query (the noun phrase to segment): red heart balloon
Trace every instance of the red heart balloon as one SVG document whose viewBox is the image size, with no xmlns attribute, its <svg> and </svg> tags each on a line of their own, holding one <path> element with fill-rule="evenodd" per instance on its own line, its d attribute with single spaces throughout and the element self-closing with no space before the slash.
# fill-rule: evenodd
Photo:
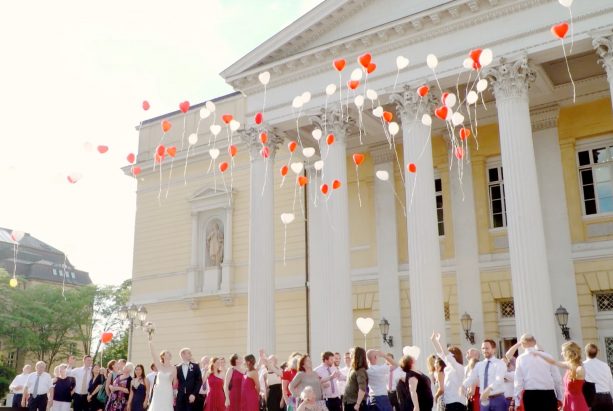
<svg viewBox="0 0 613 411">
<path fill-rule="evenodd" d="M 230 114 L 226 114 L 222 115 L 222 120 L 225 124 L 229 124 L 233 119 L 233 116 Z"/>
<path fill-rule="evenodd" d="M 158 164 L 162 162 L 164 158 L 163 154 L 162 156 L 161 156 L 156 153 L 155 156 L 154 160 L 156 164 Z"/>
<path fill-rule="evenodd" d="M 471 134 L 471 130 L 463 127 L 464 128 L 461 128 L 459 133 L 460 135 L 461 140 L 466 140 Z"/>
<path fill-rule="evenodd" d="M 385 121 L 389 123 L 393 118 L 393 113 L 392 113 L 388 111 L 384 111 L 382 117 L 383 117 Z"/>
<path fill-rule="evenodd" d="M 132 168 L 132 172 L 134 176 L 136 176 L 140 174 L 141 172 L 141 167 L 139 166 L 133 166 Z"/>
<path fill-rule="evenodd" d="M 166 149 L 166 153 L 171 157 L 174 158 L 176 155 L 177 150 L 175 146 L 171 146 Z"/>
<path fill-rule="evenodd" d="M 159 157 L 163 157 L 165 154 L 166 149 L 164 145 L 158 145 L 156 149 L 156 153 Z"/>
<path fill-rule="evenodd" d="M 407 166 L 407 170 L 411 173 L 415 173 L 416 171 L 416 165 L 413 163 L 409 163 Z"/>
<path fill-rule="evenodd" d="M 446 120 L 448 113 L 448 108 L 445 106 L 441 106 L 435 110 L 435 116 L 442 120 Z"/>
<path fill-rule="evenodd" d="M 150 106 L 150 103 L 146 100 L 145 99 L 142 103 L 142 107 L 145 111 L 149 110 Z"/>
<path fill-rule="evenodd" d="M 372 57 L 370 53 L 366 53 L 358 57 L 358 61 L 361 66 L 365 69 L 368 67 L 371 62 Z"/>
<path fill-rule="evenodd" d="M 263 146 L 260 151 L 261 156 L 264 158 L 268 158 L 270 155 L 270 150 L 268 146 Z"/>
<path fill-rule="evenodd" d="M 481 65 L 479 61 L 480 55 L 481 57 L 482 49 L 480 48 L 472 50 L 468 53 L 473 62 L 473 67 L 475 70 L 481 68 Z"/>
<path fill-rule="evenodd" d="M 289 167 L 286 165 L 284 165 L 281 169 L 280 171 L 282 176 L 285 177 L 287 174 L 289 170 Z"/>
<path fill-rule="evenodd" d="M 566 21 L 562 23 L 558 24 L 551 27 L 551 31 L 553 35 L 560 39 L 563 39 L 566 35 L 569 29 L 569 25 Z"/>
<path fill-rule="evenodd" d="M 427 95 L 429 91 L 429 87 L 425 85 L 423 85 L 418 88 L 417 92 L 420 97 L 424 97 Z"/>
<path fill-rule="evenodd" d="M 255 123 L 259 125 L 262 123 L 263 119 L 263 114 L 261 112 L 257 112 L 254 118 Z"/>
<path fill-rule="evenodd" d="M 320 191 L 325 195 L 327 195 L 329 191 L 329 186 L 325 183 L 320 186 Z"/>
<path fill-rule="evenodd" d="M 127 157 L 127 161 L 131 164 L 133 164 L 135 161 L 135 155 L 133 153 L 129 153 Z"/>
<path fill-rule="evenodd" d="M 228 152 L 231 157 L 233 157 L 237 154 L 238 150 L 236 146 L 234 145 L 230 145 L 228 148 Z"/>
<path fill-rule="evenodd" d="M 308 182 L 308 178 L 305 176 L 302 175 L 298 176 L 298 183 L 300 187 L 304 187 Z"/>
<path fill-rule="evenodd" d="M 376 70 L 377 66 L 375 63 L 371 63 L 367 66 L 366 70 L 368 74 L 370 74 Z"/>
<path fill-rule="evenodd" d="M 332 188 L 335 190 L 339 189 L 341 186 L 341 182 L 342 181 L 335 179 L 332 184 Z"/>
<path fill-rule="evenodd" d="M 358 166 L 363 162 L 365 157 L 364 154 L 360 153 L 354 153 L 352 157 L 355 165 Z"/>
<path fill-rule="evenodd" d="M 332 145 L 334 143 L 335 139 L 334 134 L 331 133 L 327 135 L 326 141 L 328 145 Z"/>
<path fill-rule="evenodd" d="M 344 59 L 340 58 L 342 59 L 337 59 L 333 61 L 333 67 L 339 72 L 341 72 L 345 67 L 346 63 L 345 59 Z"/>
<path fill-rule="evenodd" d="M 297 146 L 297 145 L 296 141 L 290 141 L 288 144 L 288 148 L 291 153 L 292 153 L 296 150 Z"/>
<path fill-rule="evenodd" d="M 161 124 L 162 129 L 164 133 L 168 132 L 171 128 L 172 127 L 172 123 L 171 122 L 167 120 L 163 120 Z"/>
<path fill-rule="evenodd" d="M 97 148 L 98 152 L 101 154 L 103 154 L 107 152 L 109 148 L 108 146 L 103 145 L 99 145 Z"/>
<path fill-rule="evenodd" d="M 106 344 L 110 342 L 111 341 L 113 337 L 113 333 L 111 332 L 103 332 L 100 339 L 102 343 Z"/>
<path fill-rule="evenodd" d="M 268 140 L 268 136 L 266 132 L 261 132 L 259 136 L 260 141 L 262 144 L 266 144 Z"/>
<path fill-rule="evenodd" d="M 458 145 L 455 149 L 455 157 L 460 160 L 461 159 L 462 159 L 464 155 L 464 151 L 463 147 L 459 146 Z"/>
<path fill-rule="evenodd" d="M 219 164 L 219 169 L 223 174 L 228 168 L 228 163 L 224 161 Z"/>
<path fill-rule="evenodd" d="M 184 101 L 179 104 L 179 109 L 180 107 L 181 112 L 186 113 L 188 112 L 190 107 L 190 103 L 188 101 Z"/>
<path fill-rule="evenodd" d="M 359 80 L 351 80 L 347 82 L 347 87 L 352 90 L 354 90 L 359 86 L 360 82 Z"/>
</svg>

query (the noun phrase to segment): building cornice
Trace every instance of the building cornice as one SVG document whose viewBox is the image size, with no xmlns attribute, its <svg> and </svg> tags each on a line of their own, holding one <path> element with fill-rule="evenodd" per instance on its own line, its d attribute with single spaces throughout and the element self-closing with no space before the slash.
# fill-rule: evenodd
<svg viewBox="0 0 613 411">
<path fill-rule="evenodd" d="M 532 127 L 532 132 L 536 131 L 558 127 L 557 126 L 560 111 L 560 107 L 556 104 L 552 105 L 537 107 L 535 107 L 530 111 Z"/>
</svg>

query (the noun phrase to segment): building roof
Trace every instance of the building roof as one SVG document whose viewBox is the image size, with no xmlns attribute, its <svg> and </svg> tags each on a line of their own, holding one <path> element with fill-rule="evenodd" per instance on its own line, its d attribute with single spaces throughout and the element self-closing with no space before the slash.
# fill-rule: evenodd
<svg viewBox="0 0 613 411">
<path fill-rule="evenodd" d="M 27 279 L 38 280 L 77 285 L 88 285 L 92 283 L 88 273 L 74 267 L 63 252 L 44 242 L 26 233 L 19 243 L 15 243 L 11 237 L 12 230 L 0 227 L 0 267 L 11 273 L 15 270 L 16 274 Z"/>
</svg>

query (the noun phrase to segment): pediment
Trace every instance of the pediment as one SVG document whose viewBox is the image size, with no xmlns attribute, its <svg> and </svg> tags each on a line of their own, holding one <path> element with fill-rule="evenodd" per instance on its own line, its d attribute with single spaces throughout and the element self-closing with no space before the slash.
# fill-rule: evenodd
<svg viewBox="0 0 613 411">
<path fill-rule="evenodd" d="M 232 208 L 232 199 L 236 192 L 235 190 L 229 191 L 224 190 L 217 186 L 206 186 L 196 191 L 188 201 L 189 201 L 191 205 L 192 213 L 197 213 L 203 211 L 217 209 L 227 209 Z"/>
<path fill-rule="evenodd" d="M 189 200 L 191 202 L 196 202 L 205 201 L 218 198 L 223 196 L 227 196 L 229 194 L 225 190 L 221 190 L 213 187 L 208 186 L 198 189 L 192 196 Z"/>
</svg>

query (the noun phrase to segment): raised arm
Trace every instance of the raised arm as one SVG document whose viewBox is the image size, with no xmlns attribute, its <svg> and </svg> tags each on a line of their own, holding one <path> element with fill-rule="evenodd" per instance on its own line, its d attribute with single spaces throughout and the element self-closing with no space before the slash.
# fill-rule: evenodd
<svg viewBox="0 0 613 411">
<path fill-rule="evenodd" d="M 436 353 L 440 358 L 444 360 L 445 358 L 445 353 L 443 349 L 443 346 L 440 340 L 440 333 L 433 331 L 431 338 L 432 343 L 435 349 Z"/>
<path fill-rule="evenodd" d="M 507 361 L 511 361 L 515 354 L 518 350 L 521 345 L 521 342 L 517 342 L 517 343 L 510 347 L 505 354 L 505 359 L 506 357 Z"/>
<path fill-rule="evenodd" d="M 548 364 L 557 366 L 558 367 L 565 369 L 571 369 L 570 365 L 564 362 L 560 362 L 553 359 L 553 358 L 546 354 L 538 351 L 533 351 L 532 355 L 539 357 L 548 363 Z"/>
<path fill-rule="evenodd" d="M 152 342 L 151 335 L 150 336 L 148 342 L 152 359 L 158 370 L 162 370 L 162 365 L 158 355 L 157 355 Z"/>
</svg>

